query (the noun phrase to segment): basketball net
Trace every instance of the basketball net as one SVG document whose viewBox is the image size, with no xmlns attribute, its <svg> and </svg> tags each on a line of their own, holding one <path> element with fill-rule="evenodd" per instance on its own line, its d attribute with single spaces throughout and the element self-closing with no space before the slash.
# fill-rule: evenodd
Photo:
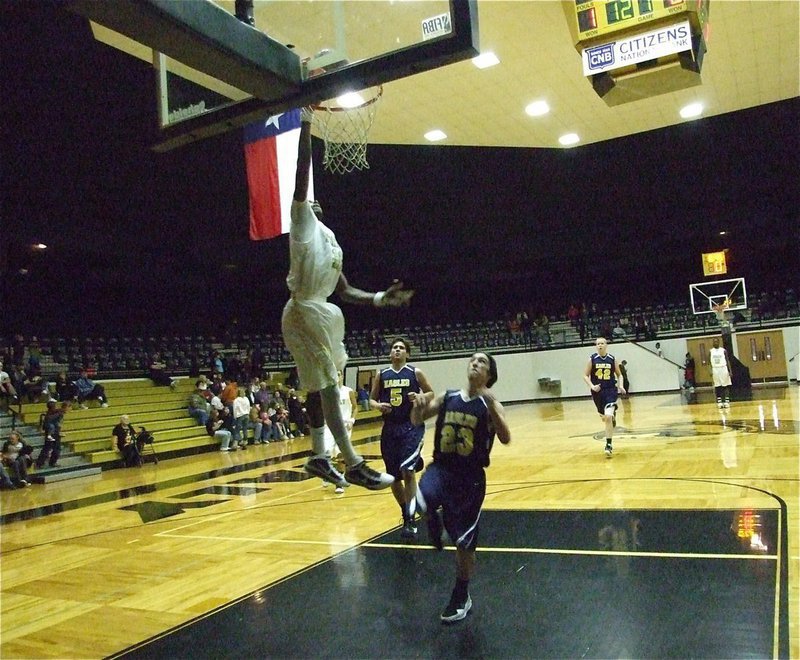
<svg viewBox="0 0 800 660">
<path fill-rule="evenodd" d="M 724 301 L 718 304 L 712 305 L 712 309 L 716 317 L 721 328 L 726 328 L 730 327 L 730 324 L 726 318 L 726 313 L 730 305 L 729 299 L 725 299 Z"/>
<path fill-rule="evenodd" d="M 337 174 L 342 174 L 370 168 L 366 156 L 368 135 L 374 120 L 379 102 L 382 97 L 383 87 L 381 85 L 363 90 L 360 94 L 366 100 L 354 107 L 344 107 L 335 100 L 326 101 L 312 106 L 314 110 L 313 123 L 325 145 L 323 165 L 328 171 Z"/>
</svg>

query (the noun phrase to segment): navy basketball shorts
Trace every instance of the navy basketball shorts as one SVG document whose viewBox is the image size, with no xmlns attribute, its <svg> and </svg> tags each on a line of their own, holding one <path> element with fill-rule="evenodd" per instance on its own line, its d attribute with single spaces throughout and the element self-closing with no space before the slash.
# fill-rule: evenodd
<svg viewBox="0 0 800 660">
<path fill-rule="evenodd" d="M 429 515 L 441 505 L 443 516 L 443 524 L 451 540 L 456 547 L 463 550 L 475 550 L 478 542 L 480 513 L 485 496 L 486 486 L 485 470 L 463 473 L 445 468 L 434 462 L 425 471 L 418 486 L 425 500 Z"/>
<path fill-rule="evenodd" d="M 387 473 L 398 479 L 402 478 L 402 471 L 407 470 L 414 471 L 421 454 L 425 429 L 424 425 L 414 426 L 410 421 L 399 424 L 385 422 L 381 433 L 380 447 Z"/>
<path fill-rule="evenodd" d="M 616 409 L 616 404 L 618 396 L 616 387 L 610 387 L 606 388 L 602 388 L 599 392 L 592 392 L 592 397 L 599 415 L 613 414 Z M 611 406 L 609 414 L 606 411 L 606 406 Z"/>
</svg>

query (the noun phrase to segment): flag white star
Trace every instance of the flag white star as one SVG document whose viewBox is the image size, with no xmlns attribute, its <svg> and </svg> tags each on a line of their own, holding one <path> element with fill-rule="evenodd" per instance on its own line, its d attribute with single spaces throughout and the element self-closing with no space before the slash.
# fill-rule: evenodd
<svg viewBox="0 0 800 660">
<path fill-rule="evenodd" d="M 280 130 L 279 122 L 280 118 L 285 113 L 280 113 L 280 114 L 272 116 L 267 119 L 265 123 L 265 128 L 272 124 L 275 126 L 276 130 Z"/>
</svg>

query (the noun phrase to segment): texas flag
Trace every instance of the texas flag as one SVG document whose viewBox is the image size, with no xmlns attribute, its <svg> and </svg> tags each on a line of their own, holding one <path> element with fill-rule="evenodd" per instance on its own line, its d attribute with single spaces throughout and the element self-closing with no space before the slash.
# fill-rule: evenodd
<svg viewBox="0 0 800 660">
<path fill-rule="evenodd" d="M 298 140 L 300 125 L 300 110 L 292 110 L 249 125 L 244 128 L 244 145 L 249 197 L 250 214 L 249 235 L 253 241 L 273 238 L 289 231 L 291 202 L 294 190 Z M 309 180 L 309 194 L 313 199 L 313 181 Z"/>
</svg>

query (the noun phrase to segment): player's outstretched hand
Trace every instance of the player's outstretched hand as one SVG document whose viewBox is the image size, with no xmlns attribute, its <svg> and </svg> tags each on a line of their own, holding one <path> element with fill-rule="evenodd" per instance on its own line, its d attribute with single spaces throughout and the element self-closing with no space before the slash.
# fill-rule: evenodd
<svg viewBox="0 0 800 660">
<path fill-rule="evenodd" d="M 401 281 L 395 280 L 391 286 L 385 290 L 382 300 L 382 306 L 393 307 L 397 307 L 408 306 L 415 292 L 411 289 L 404 289 Z"/>
</svg>

